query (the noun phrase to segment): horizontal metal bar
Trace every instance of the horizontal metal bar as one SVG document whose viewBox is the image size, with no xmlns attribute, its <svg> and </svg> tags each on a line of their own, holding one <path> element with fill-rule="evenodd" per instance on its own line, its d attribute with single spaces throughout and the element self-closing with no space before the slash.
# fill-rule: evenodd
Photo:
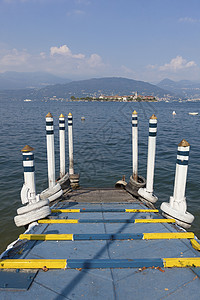
<svg viewBox="0 0 200 300">
<path fill-rule="evenodd" d="M 59 241 L 66 240 L 72 241 L 89 240 L 128 240 L 149 239 L 147 240 L 154 239 L 193 239 L 194 237 L 194 233 L 190 232 L 176 232 L 178 233 L 170 232 L 166 232 L 162 233 L 137 233 L 133 234 L 133 233 L 102 234 L 48 234 L 21 234 L 18 239 L 37 240 L 57 240 L 55 241 L 61 240 Z"/>
<path fill-rule="evenodd" d="M 192 257 L 186 258 L 180 257 L 182 258 L 163 258 L 164 266 L 165 267 L 200 267 L 200 257 Z"/>
<path fill-rule="evenodd" d="M 194 233 L 190 232 L 169 232 L 165 233 L 144 233 L 143 235 L 143 239 L 193 239 L 194 237 Z"/>
<path fill-rule="evenodd" d="M 67 268 L 75 269 L 78 268 L 88 269 L 99 268 L 138 268 L 147 267 L 145 268 L 152 267 L 164 267 L 162 258 L 154 259 L 156 258 L 152 259 L 71 259 L 67 260 Z"/>
<path fill-rule="evenodd" d="M 135 219 L 135 223 L 175 223 L 175 220 L 173 219 Z"/>
<path fill-rule="evenodd" d="M 175 220 L 173 219 L 41 219 L 43 220 L 38 220 L 38 223 L 49 223 L 47 224 L 56 223 L 175 223 Z"/>
<path fill-rule="evenodd" d="M 21 234 L 19 237 L 19 239 L 24 240 L 24 239 L 31 240 L 57 240 L 55 241 L 60 240 L 68 240 L 72 241 L 73 239 L 73 234 Z"/>
<path fill-rule="evenodd" d="M 154 212 L 156 213 L 160 211 L 156 209 L 111 209 L 90 209 L 86 208 L 80 209 L 62 209 L 56 208 L 58 209 L 52 209 L 51 212 L 56 213 L 54 212 L 71 213 L 77 213 L 82 212 L 80 213 L 89 212 L 103 212 L 101 213 L 110 212 L 119 212 L 134 213 L 138 212 L 139 213 L 145 213 Z"/>
<path fill-rule="evenodd" d="M 45 268 L 61 269 L 66 268 L 67 263 L 66 260 L 67 259 L 0 259 L 0 269 L 37 269 L 47 267 Z"/>
<path fill-rule="evenodd" d="M 79 223 L 78 220 L 74 219 L 40 219 L 42 220 L 38 220 L 38 223 L 42 224 L 46 223 L 47 224 L 59 224 L 64 223 L 62 224 L 71 223 Z"/>
<path fill-rule="evenodd" d="M 61 269 L 68 268 L 72 269 L 79 268 L 87 269 L 98 268 L 138 268 L 147 267 L 145 268 L 154 267 L 163 267 L 167 268 L 174 267 L 200 267 L 200 257 L 189 257 L 187 258 L 154 258 L 132 259 L 0 259 L 0 269 L 41 269 L 45 268 L 50 269 Z"/>
</svg>

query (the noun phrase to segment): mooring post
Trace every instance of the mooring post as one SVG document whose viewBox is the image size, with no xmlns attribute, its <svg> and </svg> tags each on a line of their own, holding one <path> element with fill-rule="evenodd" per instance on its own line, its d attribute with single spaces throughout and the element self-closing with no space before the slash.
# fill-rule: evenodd
<svg viewBox="0 0 200 300">
<path fill-rule="evenodd" d="M 31 147 L 27 145 L 21 150 L 23 157 L 24 177 L 24 183 L 23 187 L 21 191 L 21 196 L 22 204 L 29 203 L 27 202 L 32 203 L 36 202 L 36 194 L 35 175 L 34 156 L 33 152 L 31 152 L 35 149 Z"/>
<path fill-rule="evenodd" d="M 187 175 L 188 167 L 189 155 L 190 145 L 186 140 L 182 140 L 179 144 L 178 147 L 175 176 L 174 189 L 173 195 L 174 203 L 174 208 L 175 208 L 183 212 L 187 211 L 187 207 L 185 199 L 185 194 Z"/>
<path fill-rule="evenodd" d="M 185 228 L 190 228 L 191 224 L 192 223 L 194 219 L 193 215 L 186 211 L 187 207 L 185 195 L 186 183 L 187 177 L 188 165 L 190 145 L 187 141 L 183 139 L 179 144 L 178 147 L 175 176 L 174 189 L 173 196 L 170 197 L 170 201 L 169 203 L 163 202 L 161 205 L 161 210 L 163 211 L 163 215 L 168 218 L 172 216 L 176 221 L 176 223 Z"/>
<path fill-rule="evenodd" d="M 138 194 L 144 198 L 145 199 L 153 203 L 155 203 L 158 199 L 153 193 L 154 172 L 155 164 L 156 141 L 157 129 L 157 118 L 154 114 L 150 117 L 149 124 L 149 131 L 148 146 L 148 150 L 147 169 L 146 188 L 142 188 L 138 190 Z"/>
<path fill-rule="evenodd" d="M 73 122 L 73 118 L 71 113 L 69 113 L 68 116 L 68 135 L 69 151 L 69 175 L 73 175 L 74 174 L 74 170 L 73 153 L 73 134 L 72 130 Z"/>
<path fill-rule="evenodd" d="M 59 118 L 59 134 L 60 150 L 60 178 L 64 177 L 65 173 L 65 118 L 63 114 L 61 114 Z"/>
<path fill-rule="evenodd" d="M 137 113 L 134 109 L 134 112 L 132 114 L 132 159 L 133 173 L 133 177 L 134 181 L 138 182 L 138 124 Z"/>
<path fill-rule="evenodd" d="M 55 184 L 55 162 L 54 143 L 54 130 L 53 121 L 53 117 L 50 112 L 46 115 L 46 133 L 47 149 L 47 153 L 48 171 L 48 177 L 49 187 L 53 187 Z"/>
</svg>

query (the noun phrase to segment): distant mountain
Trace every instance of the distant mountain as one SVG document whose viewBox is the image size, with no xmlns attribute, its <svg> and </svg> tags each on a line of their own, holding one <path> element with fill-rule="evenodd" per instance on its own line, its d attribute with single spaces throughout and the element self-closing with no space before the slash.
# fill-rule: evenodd
<svg viewBox="0 0 200 300">
<path fill-rule="evenodd" d="M 175 96 L 170 92 L 165 90 L 155 85 L 146 82 L 133 80 L 132 79 L 113 77 L 109 77 L 105 78 L 95 78 L 87 80 L 74 81 L 64 84 L 49 85 L 43 88 L 37 89 L 33 89 L 5 91 L 0 91 L 0 99 L 13 99 L 17 100 L 24 99 L 47 99 L 53 97 L 60 98 L 69 99 L 73 96 L 78 97 L 90 97 L 95 96 L 97 97 L 101 95 L 128 95 L 133 94 L 137 92 L 142 95 L 151 95 L 161 97 L 168 95 Z"/>
<path fill-rule="evenodd" d="M 0 90 L 6 90 L 4 89 L 10 90 L 30 88 L 41 88 L 45 86 L 60 83 L 66 83 L 70 81 L 69 79 L 60 78 L 60 77 L 44 72 L 3 72 L 5 73 L 0 73 Z"/>
<path fill-rule="evenodd" d="M 150 95 L 162 97 L 167 94 L 173 94 L 159 87 L 146 82 L 133 80 L 132 79 L 113 77 L 109 77 L 105 78 L 95 78 L 87 80 L 75 81 L 70 82 L 66 84 L 61 84 L 48 86 L 39 90 L 35 91 L 34 96 L 37 97 L 50 97 L 55 96 L 61 98 L 69 98 L 72 96 L 78 97 L 93 96 L 100 96 L 101 94 L 106 95 L 129 95 L 135 93 L 136 91 L 140 94 L 145 95 Z"/>
<path fill-rule="evenodd" d="M 166 89 L 174 93 L 186 98 L 199 98 L 200 96 L 200 82 L 195 81 L 185 80 L 177 81 L 177 82 L 166 78 L 157 84 L 157 86 L 161 88 Z"/>
</svg>

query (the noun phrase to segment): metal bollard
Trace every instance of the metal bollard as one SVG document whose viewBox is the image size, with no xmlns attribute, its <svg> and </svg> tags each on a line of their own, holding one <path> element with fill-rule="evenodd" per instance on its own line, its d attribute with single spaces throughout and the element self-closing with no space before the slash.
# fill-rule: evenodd
<svg viewBox="0 0 200 300">
<path fill-rule="evenodd" d="M 132 114 L 132 156 L 133 174 L 133 178 L 137 183 L 138 179 L 138 124 L 137 113 L 134 109 L 134 112 Z"/>
<path fill-rule="evenodd" d="M 22 204 L 31 203 L 37 202 L 36 201 L 36 194 L 35 175 L 34 156 L 33 152 L 31 152 L 35 149 L 29 146 L 27 144 L 21 151 L 23 155 L 24 178 L 24 184 L 21 191 L 21 198 Z"/>
<path fill-rule="evenodd" d="M 179 144 L 178 147 L 175 176 L 174 189 L 173 196 L 170 197 L 170 201 L 169 203 L 163 202 L 161 205 L 161 210 L 163 211 L 163 215 L 168 218 L 169 218 L 173 217 L 176 221 L 177 224 L 187 229 L 191 227 L 191 223 L 192 223 L 194 219 L 193 215 L 186 211 L 187 207 L 185 195 L 186 184 L 188 165 L 190 145 L 187 141 L 183 139 Z"/>
<path fill-rule="evenodd" d="M 68 135 L 69 151 L 69 175 L 73 175 L 74 173 L 74 169 L 73 152 L 73 137 L 72 128 L 73 122 L 73 118 L 71 113 L 69 113 L 68 116 Z"/>
<path fill-rule="evenodd" d="M 55 180 L 55 162 L 54 143 L 54 133 L 53 118 L 50 112 L 46 116 L 46 132 L 47 150 L 47 154 L 48 172 L 48 177 L 49 187 L 51 187 L 55 186 L 56 181 Z"/>
<path fill-rule="evenodd" d="M 158 199 L 153 193 L 154 170 L 155 164 L 155 157 L 156 145 L 157 125 L 157 117 L 153 114 L 150 119 L 149 122 L 149 130 L 148 149 L 147 169 L 146 188 L 142 188 L 138 190 L 138 194 L 145 199 L 152 203 L 155 203 Z"/>
<path fill-rule="evenodd" d="M 65 118 L 63 114 L 61 114 L 59 118 L 59 133 L 60 149 L 60 178 L 64 177 L 65 173 Z"/>
</svg>

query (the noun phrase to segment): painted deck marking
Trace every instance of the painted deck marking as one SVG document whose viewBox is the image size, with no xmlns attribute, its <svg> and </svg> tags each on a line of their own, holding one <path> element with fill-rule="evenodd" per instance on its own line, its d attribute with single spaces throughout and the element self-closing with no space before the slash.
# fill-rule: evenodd
<svg viewBox="0 0 200 300">
<path fill-rule="evenodd" d="M 200 251 L 200 244 L 198 242 L 198 240 L 197 242 L 194 238 L 190 240 L 192 247 L 197 250 Z"/>
<path fill-rule="evenodd" d="M 73 269 L 80 268 L 84 269 L 103 268 L 140 268 L 144 267 L 148 268 L 155 267 L 153 268 L 160 267 L 168 268 L 177 267 L 200 267 L 200 257 L 190 257 L 186 258 L 154 258 L 132 259 L 0 259 L 0 269 L 41 269 L 45 267 L 49 269 L 60 269 L 69 268 Z"/>
<path fill-rule="evenodd" d="M 122 233 L 114 234 L 21 234 L 18 239 L 24 240 L 22 239 L 33 240 L 49 240 L 56 241 L 60 240 L 60 241 L 64 240 L 71 241 L 92 240 L 136 240 L 141 239 L 139 240 L 145 239 L 143 240 L 162 239 L 193 239 L 194 237 L 194 233 L 190 232 L 181 232 L 177 233 L 171 232 L 167 232 L 163 233 L 138 233 L 134 234 L 130 233 L 120 234 Z"/>
<path fill-rule="evenodd" d="M 49 223 L 47 224 L 56 223 L 175 223 L 175 220 L 173 219 L 132 219 L 109 219 L 105 220 L 101 219 L 41 219 L 43 220 L 38 220 L 38 223 Z"/>
<path fill-rule="evenodd" d="M 90 209 L 84 208 L 86 209 L 52 209 L 51 212 L 54 213 L 60 212 L 63 213 L 73 213 L 96 212 L 118 212 L 133 213 L 137 213 L 135 212 L 142 213 L 147 213 L 152 212 L 156 213 L 160 211 L 156 209 Z"/>
<path fill-rule="evenodd" d="M 66 263 L 67 265 L 66 259 L 0 259 L 0 269 L 39 269 L 44 267 L 45 266 L 46 268 L 61 269 L 66 268 Z"/>
<path fill-rule="evenodd" d="M 193 257 L 185 258 L 181 257 L 183 258 L 163 258 L 164 266 L 165 267 L 200 267 L 200 257 Z"/>
</svg>

